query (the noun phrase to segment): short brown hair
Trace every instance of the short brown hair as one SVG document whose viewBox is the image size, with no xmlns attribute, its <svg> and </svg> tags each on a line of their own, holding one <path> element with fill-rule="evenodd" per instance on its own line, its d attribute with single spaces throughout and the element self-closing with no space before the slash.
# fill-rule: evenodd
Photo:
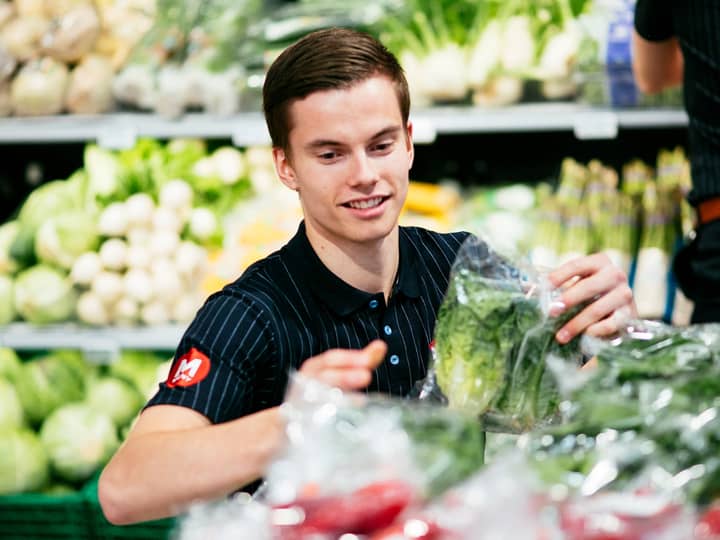
<svg viewBox="0 0 720 540">
<path fill-rule="evenodd" d="M 268 70 L 263 87 L 263 102 L 264 114 L 273 145 L 288 151 L 288 136 L 291 128 L 288 110 L 293 101 L 303 98 L 316 91 L 347 88 L 357 83 L 378 75 L 386 76 L 394 83 L 402 116 L 403 124 L 407 125 L 409 115 L 410 101 L 407 81 L 397 58 L 373 37 L 360 31 L 342 28 L 331 28 L 310 33 L 282 52 Z"/>
</svg>

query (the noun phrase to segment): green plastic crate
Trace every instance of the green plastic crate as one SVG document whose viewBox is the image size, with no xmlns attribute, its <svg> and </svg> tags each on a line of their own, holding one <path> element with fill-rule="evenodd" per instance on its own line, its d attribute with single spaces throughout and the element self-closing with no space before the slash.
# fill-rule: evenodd
<svg viewBox="0 0 720 540">
<path fill-rule="evenodd" d="M 0 537 L 4 540 L 34 540 L 39 539 L 72 540 L 91 540 L 93 533 L 89 526 L 87 499 L 82 491 L 64 494 L 50 495 L 35 493 L 29 493 L 5 496 L 0 496 Z"/>
<path fill-rule="evenodd" d="M 101 509 L 97 493 L 97 478 L 85 485 L 84 492 L 88 510 L 89 524 L 94 539 L 101 540 L 166 540 L 171 538 L 175 523 L 175 519 L 166 519 L 151 521 L 133 525 L 119 526 L 113 525 L 106 520 Z"/>
</svg>

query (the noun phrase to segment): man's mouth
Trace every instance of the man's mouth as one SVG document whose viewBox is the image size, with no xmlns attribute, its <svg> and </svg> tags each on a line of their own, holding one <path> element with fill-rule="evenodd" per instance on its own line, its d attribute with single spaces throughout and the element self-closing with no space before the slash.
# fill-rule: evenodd
<svg viewBox="0 0 720 540">
<path fill-rule="evenodd" d="M 352 201 L 343 204 L 343 206 L 355 209 L 367 209 L 372 208 L 378 206 L 384 202 L 388 197 L 379 196 L 374 198 Z"/>
</svg>

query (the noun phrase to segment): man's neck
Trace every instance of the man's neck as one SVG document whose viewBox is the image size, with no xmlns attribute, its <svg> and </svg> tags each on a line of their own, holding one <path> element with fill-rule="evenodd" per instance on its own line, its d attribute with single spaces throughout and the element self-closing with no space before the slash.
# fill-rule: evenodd
<svg viewBox="0 0 720 540">
<path fill-rule="evenodd" d="M 340 242 L 327 238 L 311 227 L 306 228 L 307 237 L 313 249 L 325 266 L 337 276 L 347 283 L 358 289 L 372 293 L 382 292 L 387 302 L 396 278 L 399 262 L 399 230 L 397 226 L 388 236 L 373 243 L 361 244 L 349 241 Z"/>
</svg>

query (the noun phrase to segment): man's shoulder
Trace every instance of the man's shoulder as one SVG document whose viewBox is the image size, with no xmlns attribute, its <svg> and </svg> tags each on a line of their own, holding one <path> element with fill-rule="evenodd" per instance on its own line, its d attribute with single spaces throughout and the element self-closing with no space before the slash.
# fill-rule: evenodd
<svg viewBox="0 0 720 540">
<path fill-rule="evenodd" d="M 401 237 L 405 240 L 420 254 L 430 251 L 445 255 L 454 257 L 466 239 L 470 236 L 470 232 L 460 231 L 443 233 L 419 227 L 400 227 Z"/>
<path fill-rule="evenodd" d="M 220 291 L 223 295 L 240 299 L 266 298 L 275 296 L 282 282 L 279 277 L 287 272 L 281 259 L 279 250 L 257 261 L 245 269 L 243 273 L 234 281 L 228 284 Z"/>
</svg>

